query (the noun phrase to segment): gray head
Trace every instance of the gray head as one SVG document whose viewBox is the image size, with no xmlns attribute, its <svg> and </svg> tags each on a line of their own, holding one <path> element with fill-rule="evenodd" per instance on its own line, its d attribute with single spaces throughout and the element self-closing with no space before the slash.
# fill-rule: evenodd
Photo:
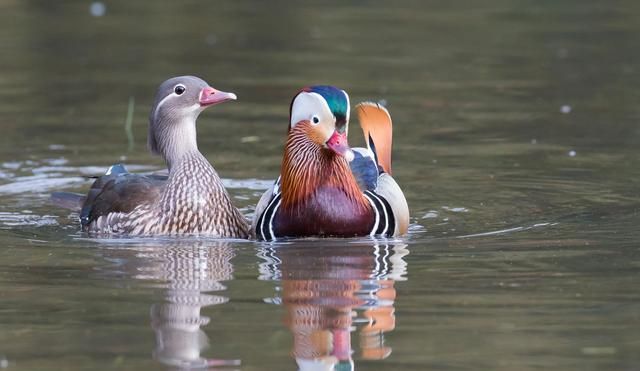
<svg viewBox="0 0 640 371">
<path fill-rule="evenodd" d="M 167 162 L 169 167 L 185 153 L 197 149 L 195 123 L 198 116 L 206 107 L 227 101 L 236 99 L 235 94 L 219 91 L 211 87 L 202 79 L 192 76 L 181 76 L 169 79 L 162 83 L 158 89 L 149 119 L 148 146 L 152 152 L 163 156 Z"/>
</svg>

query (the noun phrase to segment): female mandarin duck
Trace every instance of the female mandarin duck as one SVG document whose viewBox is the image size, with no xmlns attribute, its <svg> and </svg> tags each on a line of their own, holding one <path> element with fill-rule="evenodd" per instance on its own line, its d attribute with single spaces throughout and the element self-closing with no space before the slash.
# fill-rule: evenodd
<svg viewBox="0 0 640 371">
<path fill-rule="evenodd" d="M 216 171 L 198 149 L 196 138 L 196 118 L 206 107 L 236 99 L 235 94 L 218 91 L 199 78 L 191 76 L 182 76 L 169 79 L 159 86 L 149 120 L 148 145 L 152 152 L 161 155 L 167 164 L 169 172 L 168 177 L 158 176 L 147 176 L 128 173 L 122 165 L 115 165 L 93 183 L 88 195 L 77 201 L 84 201 L 80 215 L 83 230 L 99 234 L 166 235 L 193 234 L 232 238 L 248 238 L 248 224 L 243 215 L 235 208 Z M 58 203 L 71 203 L 69 194 L 59 193 L 54 195 Z"/>
<path fill-rule="evenodd" d="M 404 195 L 391 175 L 392 122 L 387 110 L 375 103 L 361 103 L 356 109 L 368 148 L 350 148 L 347 141 L 348 124 L 350 112 L 349 99 L 346 92 L 331 86 L 314 86 L 304 89 L 295 96 L 290 106 L 290 124 L 283 157 L 281 174 L 273 187 L 264 194 L 257 205 L 251 229 L 259 239 L 272 240 L 282 237 L 326 236 L 347 237 L 372 235 L 395 236 L 406 233 L 409 222 L 409 211 Z"/>
</svg>

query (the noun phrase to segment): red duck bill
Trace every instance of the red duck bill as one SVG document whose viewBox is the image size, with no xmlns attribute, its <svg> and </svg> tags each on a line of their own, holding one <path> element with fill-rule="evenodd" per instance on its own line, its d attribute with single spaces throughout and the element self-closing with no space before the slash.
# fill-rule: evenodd
<svg viewBox="0 0 640 371">
<path fill-rule="evenodd" d="M 215 89 L 211 87 L 206 87 L 201 90 L 199 102 L 202 107 L 209 106 L 225 102 L 231 100 L 236 100 L 237 96 L 233 93 L 220 91 Z"/>
<path fill-rule="evenodd" d="M 337 154 L 344 157 L 348 162 L 352 161 L 354 157 L 354 153 L 349 146 L 346 133 L 340 133 L 337 131 L 335 131 L 326 143 L 327 147 Z"/>
</svg>

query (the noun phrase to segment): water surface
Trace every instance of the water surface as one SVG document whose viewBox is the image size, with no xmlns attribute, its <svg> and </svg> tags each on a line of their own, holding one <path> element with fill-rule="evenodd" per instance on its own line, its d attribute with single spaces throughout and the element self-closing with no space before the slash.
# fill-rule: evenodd
<svg viewBox="0 0 640 371">
<path fill-rule="evenodd" d="M 635 2 L 492 0 L 479 5 L 436 1 L 270 2 L 106 2 L 103 16 L 92 15 L 89 2 L 8 1 L 0 2 L 0 123 L 0 368 L 20 370 L 144 370 L 196 368 L 258 370 L 320 369 L 413 370 L 635 370 L 640 362 L 639 215 L 640 156 L 638 48 L 640 6 Z M 90 183 L 85 177 L 103 172 L 111 163 L 125 162 L 131 171 L 150 172 L 163 168 L 162 162 L 146 152 L 146 118 L 155 89 L 162 80 L 178 74 L 197 74 L 219 89 L 236 92 L 240 100 L 206 110 L 198 124 L 200 148 L 221 174 L 236 203 L 247 214 L 278 173 L 290 99 L 303 86 L 320 83 L 337 85 L 349 91 L 352 101 L 384 101 L 394 119 L 394 175 L 404 190 L 411 208 L 411 233 L 400 239 L 309 240 L 268 243 L 203 239 L 93 239 L 79 232 L 76 214 L 51 207 L 47 197 L 53 190 L 86 191 Z M 124 128 L 129 102 L 134 103 L 132 138 Z M 354 124 L 350 139 L 355 144 L 363 143 Z"/>
</svg>

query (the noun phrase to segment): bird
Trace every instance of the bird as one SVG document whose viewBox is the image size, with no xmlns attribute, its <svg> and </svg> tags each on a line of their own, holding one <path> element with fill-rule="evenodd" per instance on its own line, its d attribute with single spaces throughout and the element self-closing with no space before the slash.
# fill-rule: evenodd
<svg viewBox="0 0 640 371">
<path fill-rule="evenodd" d="M 170 235 L 202 235 L 224 238 L 247 238 L 249 234 L 249 222 L 233 204 L 216 171 L 198 149 L 196 134 L 196 121 L 200 113 L 210 106 L 237 99 L 235 94 L 216 90 L 200 78 L 193 76 L 180 76 L 168 79 L 159 86 L 149 117 L 148 146 L 152 153 L 160 155 L 165 161 L 168 168 L 168 176 L 132 174 L 121 164 L 112 165 L 104 175 L 97 177 L 86 196 L 64 192 L 59 192 L 52 195 L 53 202 L 64 207 L 81 203 L 80 220 L 83 231 L 95 234 L 145 236 Z"/>
<path fill-rule="evenodd" d="M 332 86 L 321 85 L 306 87 L 296 94 L 290 105 L 290 117 L 280 175 L 271 188 L 264 193 L 257 204 L 252 222 L 251 231 L 257 239 L 269 241 L 287 237 L 313 237 L 400 236 L 407 232 L 409 224 L 409 208 L 402 190 L 391 175 L 392 121 L 389 112 L 379 104 L 368 102 L 359 103 L 355 108 L 365 137 L 366 148 L 350 148 L 347 139 L 350 110 L 349 95 L 343 90 Z"/>
</svg>

